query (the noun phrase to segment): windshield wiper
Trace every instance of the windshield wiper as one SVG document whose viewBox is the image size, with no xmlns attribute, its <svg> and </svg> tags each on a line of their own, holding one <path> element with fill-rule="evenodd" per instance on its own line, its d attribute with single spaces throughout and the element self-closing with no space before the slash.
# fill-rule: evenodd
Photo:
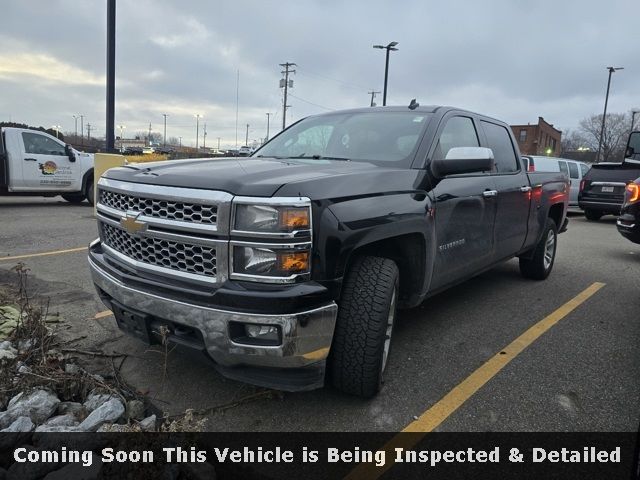
<svg viewBox="0 0 640 480">
<path fill-rule="evenodd" d="M 339 157 L 328 156 L 316 155 L 307 156 L 303 153 L 295 156 L 284 157 L 284 158 L 293 159 L 303 159 L 326 160 L 333 160 L 346 161 L 350 161 L 350 159 L 349 158 Z"/>
</svg>

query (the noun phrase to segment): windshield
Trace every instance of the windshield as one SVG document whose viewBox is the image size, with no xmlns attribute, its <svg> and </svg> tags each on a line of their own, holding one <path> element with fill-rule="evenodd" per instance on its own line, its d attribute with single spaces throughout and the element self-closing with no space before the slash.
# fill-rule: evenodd
<svg viewBox="0 0 640 480">
<path fill-rule="evenodd" d="M 376 163 L 391 162 L 401 162 L 412 157 L 418 141 L 428 122 L 430 114 L 422 112 L 407 112 L 374 111 L 370 112 L 339 113 L 307 118 L 294 125 L 273 139 L 256 153 L 257 157 L 304 158 L 363 161 Z"/>
</svg>

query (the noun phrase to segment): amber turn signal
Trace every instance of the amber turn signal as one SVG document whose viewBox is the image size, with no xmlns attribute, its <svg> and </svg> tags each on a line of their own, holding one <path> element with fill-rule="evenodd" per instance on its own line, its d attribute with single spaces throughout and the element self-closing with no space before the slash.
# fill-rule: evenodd
<svg viewBox="0 0 640 480">
<path fill-rule="evenodd" d="M 310 229 L 310 225 L 309 208 L 281 208 L 279 211 L 280 217 L 279 219 L 280 227 L 284 230 Z"/>
<path fill-rule="evenodd" d="M 637 184 L 633 183 L 629 183 L 626 187 L 628 197 L 627 202 L 631 203 L 637 201 L 640 197 L 640 188 Z"/>
<path fill-rule="evenodd" d="M 307 272 L 309 269 L 309 251 L 303 252 L 294 252 L 278 253 L 278 262 L 279 270 L 283 272 L 294 273 Z"/>
</svg>

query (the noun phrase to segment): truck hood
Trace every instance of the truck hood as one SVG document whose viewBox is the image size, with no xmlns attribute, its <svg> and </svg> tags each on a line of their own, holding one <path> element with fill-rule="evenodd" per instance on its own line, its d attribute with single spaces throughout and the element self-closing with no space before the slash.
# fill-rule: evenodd
<svg viewBox="0 0 640 480">
<path fill-rule="evenodd" d="M 129 165 L 108 170 L 104 176 L 108 178 L 124 181 L 157 185 L 194 188 L 225 191 L 235 195 L 258 196 L 271 197 L 282 187 L 286 185 L 296 190 L 296 185 L 301 187 L 309 182 L 336 177 L 345 177 L 343 186 L 348 186 L 350 190 L 364 178 L 371 175 L 384 176 L 383 171 L 401 172 L 396 169 L 383 168 L 364 162 L 304 159 L 248 158 L 239 159 L 231 158 L 180 160 Z M 296 194 L 314 197 L 302 188 Z"/>
</svg>

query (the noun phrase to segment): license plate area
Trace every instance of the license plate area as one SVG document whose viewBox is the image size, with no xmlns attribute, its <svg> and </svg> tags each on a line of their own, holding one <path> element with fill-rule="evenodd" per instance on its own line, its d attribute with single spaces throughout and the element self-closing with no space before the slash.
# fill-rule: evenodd
<svg viewBox="0 0 640 480">
<path fill-rule="evenodd" d="M 148 315 L 132 311 L 112 300 L 111 302 L 113 313 L 119 328 L 144 341 L 147 343 L 151 343 L 149 328 L 152 318 Z"/>
<path fill-rule="evenodd" d="M 601 189 L 602 192 L 605 193 L 613 193 L 615 187 L 613 186 L 602 186 Z"/>
</svg>

